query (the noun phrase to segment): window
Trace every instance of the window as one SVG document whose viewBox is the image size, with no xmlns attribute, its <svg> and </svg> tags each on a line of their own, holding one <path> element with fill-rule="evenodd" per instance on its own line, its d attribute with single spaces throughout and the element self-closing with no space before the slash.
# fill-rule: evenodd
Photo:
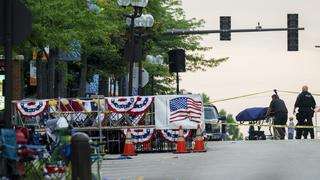
<svg viewBox="0 0 320 180">
<path fill-rule="evenodd" d="M 216 110 L 212 107 L 205 107 L 204 109 L 205 119 L 218 119 L 218 114 Z"/>
</svg>

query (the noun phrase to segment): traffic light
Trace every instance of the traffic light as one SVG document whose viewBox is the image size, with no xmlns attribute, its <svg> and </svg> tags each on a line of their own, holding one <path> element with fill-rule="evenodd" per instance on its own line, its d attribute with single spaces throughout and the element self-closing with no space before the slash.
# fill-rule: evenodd
<svg viewBox="0 0 320 180">
<path fill-rule="evenodd" d="M 231 27 L 231 17 L 229 16 L 220 16 L 220 40 L 225 41 L 230 41 L 231 39 L 231 31 L 230 33 Z"/>
<path fill-rule="evenodd" d="M 288 14 L 287 17 L 287 25 L 288 29 L 287 33 L 288 43 L 288 51 L 298 51 L 299 47 L 298 46 L 298 14 Z M 292 29 L 293 28 L 295 29 Z"/>
</svg>

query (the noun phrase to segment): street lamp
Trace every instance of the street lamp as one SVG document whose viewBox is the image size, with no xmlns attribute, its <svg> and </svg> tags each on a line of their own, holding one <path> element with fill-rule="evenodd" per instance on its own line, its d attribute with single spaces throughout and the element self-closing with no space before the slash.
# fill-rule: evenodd
<svg viewBox="0 0 320 180">
<path fill-rule="evenodd" d="M 124 15 L 131 20 L 129 20 L 130 24 L 130 34 L 131 50 L 129 62 L 129 89 L 128 93 L 130 97 L 132 94 L 132 89 L 133 71 L 133 64 L 135 60 L 135 44 L 134 39 L 135 39 L 134 35 L 135 19 L 136 18 L 138 18 L 142 16 L 142 9 L 147 6 L 148 2 L 148 0 L 117 0 L 118 4 L 123 7 L 127 7 L 131 5 L 134 9 L 134 13 L 131 15 Z M 141 81 L 140 79 L 139 83 Z"/>
<path fill-rule="evenodd" d="M 141 16 L 134 19 L 134 27 L 137 28 L 141 28 L 139 29 L 146 28 L 150 28 L 152 27 L 154 23 L 154 19 L 152 15 L 148 14 L 144 15 L 145 14 L 141 14 Z M 142 95 L 143 94 L 142 81 L 142 60 L 140 57 L 138 60 L 138 95 Z M 127 24 L 131 24 L 132 22 L 133 21 L 129 18 L 127 18 Z M 140 40 L 142 33 L 140 33 L 142 32 L 138 33 L 137 38 L 139 38 L 139 41 L 137 42 L 141 42 Z"/>
<path fill-rule="evenodd" d="M 164 61 L 163 58 L 163 56 L 161 55 L 154 56 L 150 55 L 148 55 L 147 54 L 146 59 L 149 63 L 158 65 L 162 65 Z M 151 74 L 151 94 L 154 95 L 154 76 L 155 75 Z"/>
<path fill-rule="evenodd" d="M 147 54 L 146 59 L 149 63 L 158 65 L 162 65 L 164 60 L 163 61 L 163 56 L 161 55 L 154 56 L 152 55 L 148 55 Z"/>
<path fill-rule="evenodd" d="M 147 15 L 141 14 L 141 16 L 135 18 L 134 21 L 134 27 L 143 28 L 143 27 L 148 28 L 152 27 L 154 23 L 154 19 L 152 15 L 150 14 L 145 14 Z M 130 26 L 132 22 L 131 17 L 130 19 L 128 16 L 127 21 L 128 26 Z"/>
</svg>

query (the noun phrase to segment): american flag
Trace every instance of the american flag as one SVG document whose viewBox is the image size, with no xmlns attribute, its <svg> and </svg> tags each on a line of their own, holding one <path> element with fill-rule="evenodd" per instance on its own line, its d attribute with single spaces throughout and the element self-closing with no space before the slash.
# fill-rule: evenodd
<svg viewBox="0 0 320 180">
<path fill-rule="evenodd" d="M 169 121 L 170 123 L 180 121 L 185 121 L 187 120 L 199 123 L 201 122 L 202 108 L 202 102 L 200 101 L 195 101 L 194 99 L 187 97 L 179 97 L 169 100 L 170 110 L 170 116 Z"/>
</svg>

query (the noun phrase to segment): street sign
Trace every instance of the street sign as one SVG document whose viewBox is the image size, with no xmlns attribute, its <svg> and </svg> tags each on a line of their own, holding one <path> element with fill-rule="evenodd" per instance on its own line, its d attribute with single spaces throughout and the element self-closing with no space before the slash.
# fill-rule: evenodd
<svg viewBox="0 0 320 180">
<path fill-rule="evenodd" d="M 31 33 L 32 29 L 32 15 L 30 11 L 26 8 L 24 4 L 17 0 L 11 0 L 12 2 L 13 9 L 12 14 L 12 41 L 13 45 L 17 45 L 21 43 L 29 37 Z M 6 1 L 10 1 L 8 0 L 1 0 L 0 3 L 0 44 L 4 45 L 5 39 L 5 30 L 6 26 L 5 17 L 6 17 L 5 13 L 6 13 L 5 9 Z"/>
<path fill-rule="evenodd" d="M 149 74 L 143 67 L 142 72 L 142 87 L 143 87 L 148 83 L 149 79 Z"/>
<path fill-rule="evenodd" d="M 138 88 L 138 73 L 139 75 L 138 67 L 134 67 L 133 72 L 133 86 L 134 88 Z M 143 67 L 142 70 L 142 87 L 143 87 L 148 83 L 149 79 L 149 74 Z"/>
</svg>

